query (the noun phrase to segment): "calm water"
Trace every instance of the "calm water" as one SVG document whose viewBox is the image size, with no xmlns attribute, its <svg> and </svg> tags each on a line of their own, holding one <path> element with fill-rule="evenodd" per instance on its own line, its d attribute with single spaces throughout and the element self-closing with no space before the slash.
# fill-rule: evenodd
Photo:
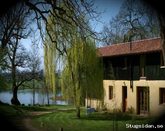
<svg viewBox="0 0 165 131">
<path fill-rule="evenodd" d="M 27 105 L 31 104 L 32 106 L 33 102 L 33 98 L 34 98 L 35 104 L 38 104 L 43 105 L 48 104 L 48 98 L 46 94 L 47 93 L 44 93 L 42 89 L 39 89 L 35 90 L 35 97 L 33 97 L 33 91 L 32 89 L 25 89 L 23 90 L 19 90 L 18 93 L 18 98 L 21 103 L 22 104 Z M 0 92 L 0 99 L 1 101 L 6 103 L 11 104 L 10 99 L 11 101 L 12 95 L 12 91 L 4 91 Z M 55 100 L 50 99 L 53 95 L 52 93 L 50 94 L 49 95 L 49 104 L 63 105 L 67 105 L 68 104 L 67 102 L 62 100 L 58 100 L 54 101 Z M 59 93 L 58 95 L 60 95 Z"/>
</svg>

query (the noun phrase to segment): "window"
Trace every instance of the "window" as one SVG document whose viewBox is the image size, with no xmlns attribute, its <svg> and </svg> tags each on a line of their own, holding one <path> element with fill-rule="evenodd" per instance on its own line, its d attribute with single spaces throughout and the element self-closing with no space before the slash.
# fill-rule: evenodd
<svg viewBox="0 0 165 131">
<path fill-rule="evenodd" d="M 112 99 L 113 97 L 113 86 L 109 86 L 109 99 Z"/>
<path fill-rule="evenodd" d="M 165 88 L 159 88 L 159 103 L 161 104 L 165 103 Z"/>
</svg>

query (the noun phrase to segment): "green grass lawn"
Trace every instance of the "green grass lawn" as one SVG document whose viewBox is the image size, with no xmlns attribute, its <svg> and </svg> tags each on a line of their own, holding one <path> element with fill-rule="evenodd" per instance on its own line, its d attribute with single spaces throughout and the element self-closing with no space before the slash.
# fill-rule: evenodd
<svg viewBox="0 0 165 131">
<path fill-rule="evenodd" d="M 57 111 L 52 112 L 54 113 L 47 114 L 40 116 L 34 117 L 32 120 L 34 126 L 45 130 L 48 131 L 60 131 L 60 128 L 63 128 L 64 131 L 105 131 L 118 130 L 118 131 L 122 130 L 124 131 L 129 129 L 126 129 L 126 124 L 142 124 L 149 123 L 149 119 L 148 118 L 138 117 L 126 115 L 120 113 L 115 115 L 111 113 L 98 113 L 100 112 L 93 113 L 87 116 L 84 108 L 81 112 L 81 117 L 80 119 L 76 118 L 75 114 L 76 114 L 75 110 L 71 109 L 66 110 L 62 110 L 68 108 L 66 107 L 59 107 L 61 108 L 56 107 L 57 109 Z"/>
<path fill-rule="evenodd" d="M 6 114 L 5 116 L 13 120 L 15 120 L 19 118 L 20 120 L 25 118 L 29 115 L 31 111 L 40 112 L 50 112 L 49 114 L 45 114 L 37 116 L 30 116 L 31 121 L 31 125 L 38 129 L 42 131 L 60 131 L 61 128 L 63 128 L 63 131 L 112 131 L 116 130 L 120 131 L 131 130 L 126 128 L 126 124 L 149 124 L 149 121 L 153 120 L 151 118 L 135 116 L 127 115 L 129 114 L 117 113 L 116 114 L 105 112 L 96 112 L 89 114 L 91 115 L 86 115 L 86 111 L 84 107 L 82 108 L 81 109 L 81 117 L 79 120 L 76 116 L 76 112 L 74 107 L 72 106 L 21 106 L 0 105 L 0 110 L 1 114 Z"/>
<path fill-rule="evenodd" d="M 22 109 L 17 107 L 18 106 L 13 106 L 6 104 L 0 104 L 0 115 L 5 115 L 3 116 L 11 118 L 20 117 L 24 117 L 27 113 L 27 111 L 23 110 Z"/>
</svg>

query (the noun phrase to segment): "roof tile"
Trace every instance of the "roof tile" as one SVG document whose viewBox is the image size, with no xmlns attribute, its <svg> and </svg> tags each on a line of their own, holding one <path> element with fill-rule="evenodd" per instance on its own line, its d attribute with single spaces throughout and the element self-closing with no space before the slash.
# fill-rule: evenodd
<svg viewBox="0 0 165 131">
<path fill-rule="evenodd" d="M 127 55 L 136 54 L 140 54 L 152 52 L 161 51 L 161 49 L 160 38 L 154 38 L 150 39 L 147 39 L 135 41 L 123 43 L 116 44 L 112 45 L 99 48 L 98 49 L 99 56 L 105 57 L 114 56 Z"/>
</svg>

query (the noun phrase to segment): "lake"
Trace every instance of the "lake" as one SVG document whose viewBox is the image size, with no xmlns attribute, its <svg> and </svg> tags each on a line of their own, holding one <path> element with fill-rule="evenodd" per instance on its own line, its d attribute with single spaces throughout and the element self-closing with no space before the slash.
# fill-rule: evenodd
<svg viewBox="0 0 165 131">
<path fill-rule="evenodd" d="M 18 98 L 21 104 L 28 105 L 33 105 L 33 101 L 36 105 L 37 104 L 43 105 L 48 104 L 48 97 L 49 99 L 49 104 L 54 105 L 52 104 L 61 105 L 67 105 L 68 103 L 66 101 L 62 100 L 56 100 L 56 101 L 51 99 L 53 95 L 52 93 L 49 93 L 49 98 L 47 95 L 42 89 L 36 89 L 35 91 L 35 95 L 33 95 L 33 90 L 31 89 L 24 89 L 22 90 L 18 90 Z M 12 96 L 12 91 L 1 91 L 0 94 L 0 101 L 4 102 L 5 103 L 11 104 L 11 101 L 10 103 Z M 57 96 L 60 96 L 61 94 L 62 93 L 58 93 Z M 34 101 L 33 99 L 34 97 Z"/>
</svg>

